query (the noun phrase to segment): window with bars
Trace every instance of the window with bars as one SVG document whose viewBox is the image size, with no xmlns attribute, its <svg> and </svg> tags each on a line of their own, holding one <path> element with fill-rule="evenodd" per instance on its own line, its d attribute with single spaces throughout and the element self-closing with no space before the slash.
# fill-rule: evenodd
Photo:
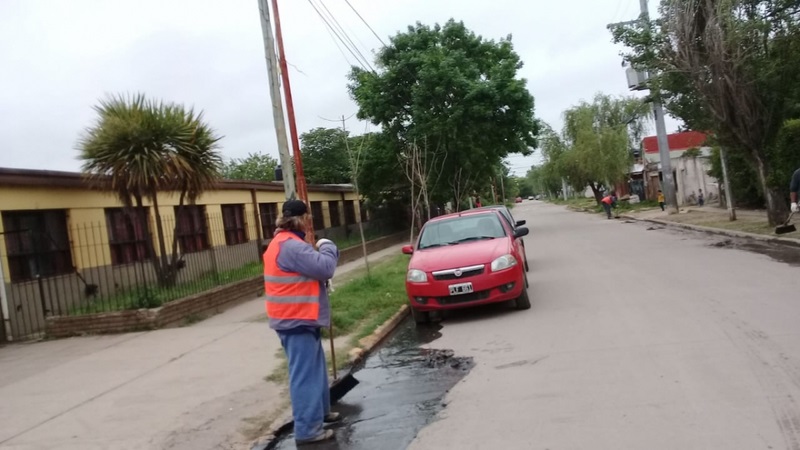
<svg viewBox="0 0 800 450">
<path fill-rule="evenodd" d="M 122 208 L 106 208 L 105 213 L 112 261 L 113 265 L 127 264 L 142 261 L 148 259 L 147 244 L 148 215 L 149 213 L 147 208 L 133 210 L 129 212 Z"/>
<path fill-rule="evenodd" d="M 44 277 L 67 274 L 74 272 L 66 217 L 66 210 L 38 210 L 36 211 L 8 211 L 2 213 L 4 232 L 11 282 L 21 282 L 35 279 L 38 275 Z"/>
<path fill-rule="evenodd" d="M 356 223 L 355 202 L 352 200 L 348 200 L 344 202 L 345 224 L 351 225 Z"/>
<path fill-rule="evenodd" d="M 248 242 L 248 239 L 244 214 L 245 209 L 243 204 L 232 204 L 228 205 L 221 205 L 226 245 L 236 245 Z"/>
<path fill-rule="evenodd" d="M 263 239 L 271 239 L 276 228 L 276 222 L 278 218 L 278 212 L 277 203 L 261 203 L 259 206 L 259 210 Z"/>
<path fill-rule="evenodd" d="M 339 206 L 339 201 L 328 201 L 330 217 L 331 227 L 337 227 L 341 226 L 341 222 Z"/>
<path fill-rule="evenodd" d="M 311 211 L 313 223 L 314 230 L 321 230 L 325 228 L 323 208 L 322 202 L 318 201 L 311 201 Z"/>
<path fill-rule="evenodd" d="M 201 205 L 185 205 L 181 207 L 177 206 L 175 208 L 176 221 L 178 221 L 177 234 L 180 247 L 182 253 L 189 253 L 198 252 L 209 248 L 208 230 L 205 212 L 205 206 Z"/>
</svg>

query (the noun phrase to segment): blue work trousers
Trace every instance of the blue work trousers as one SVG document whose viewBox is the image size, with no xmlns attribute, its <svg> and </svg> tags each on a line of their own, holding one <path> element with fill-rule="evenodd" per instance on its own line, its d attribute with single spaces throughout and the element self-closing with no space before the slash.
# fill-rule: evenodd
<svg viewBox="0 0 800 450">
<path fill-rule="evenodd" d="M 277 331 L 288 360 L 290 394 L 293 413 L 295 439 L 309 439 L 317 436 L 323 432 L 324 416 L 330 412 L 330 398 L 325 355 L 322 347 L 319 329 L 288 332 Z"/>
<path fill-rule="evenodd" d="M 612 205 L 603 202 L 602 204 L 608 219 L 611 219 L 612 213 Z"/>
</svg>

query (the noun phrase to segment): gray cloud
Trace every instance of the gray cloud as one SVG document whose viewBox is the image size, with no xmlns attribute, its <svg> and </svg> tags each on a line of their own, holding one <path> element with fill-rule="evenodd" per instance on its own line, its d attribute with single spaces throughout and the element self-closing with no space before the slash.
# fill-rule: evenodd
<svg viewBox="0 0 800 450">
<path fill-rule="evenodd" d="M 240 157 L 254 151 L 277 154 L 269 100 L 257 0 L 185 0 L 124 2 L 120 0 L 84 0 L 65 2 L 46 0 L 5 0 L 0 5 L 0 133 L 4 138 L 0 166 L 71 170 L 79 169 L 75 144 L 80 133 L 95 118 L 91 107 L 107 93 L 142 92 L 156 98 L 179 102 L 204 110 L 210 124 L 224 136 L 223 151 L 227 157 Z M 627 94 L 619 55 L 620 48 L 611 43 L 606 23 L 633 18 L 636 12 L 635 0 L 576 0 L 569 2 L 418 0 L 391 2 L 383 0 L 350 0 L 384 40 L 418 20 L 429 25 L 455 18 L 486 38 L 498 39 L 510 34 L 525 64 L 521 72 L 535 98 L 537 116 L 559 129 L 562 110 L 599 92 Z M 281 1 L 281 12 L 299 131 L 332 124 L 322 119 L 348 116 L 357 110 L 345 88 L 349 66 L 307 1 Z M 369 59 L 380 43 L 341 0 L 324 1 Z M 517 173 L 523 173 L 538 157 L 511 156 L 508 161 Z M 365 127 L 351 119 L 349 128 L 360 133 Z M 667 126 L 671 131 L 677 125 L 671 120 Z"/>
</svg>

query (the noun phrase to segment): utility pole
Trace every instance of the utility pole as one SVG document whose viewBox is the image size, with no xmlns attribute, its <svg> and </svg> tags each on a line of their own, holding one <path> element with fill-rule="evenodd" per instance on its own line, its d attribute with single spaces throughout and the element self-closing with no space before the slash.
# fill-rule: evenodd
<svg viewBox="0 0 800 450">
<path fill-rule="evenodd" d="M 726 204 L 729 216 L 730 221 L 736 221 L 736 213 L 735 209 L 733 205 L 734 201 L 732 194 L 732 190 L 729 181 L 728 177 L 727 162 L 727 157 L 724 148 L 720 147 L 720 156 L 723 175 L 723 180 L 725 192 L 726 200 Z"/>
<path fill-rule="evenodd" d="M 678 204 L 675 189 L 675 184 L 671 164 L 670 152 L 666 130 L 663 108 L 659 96 L 659 92 L 651 92 L 652 105 L 656 127 L 656 132 L 663 179 L 662 188 L 665 198 L 666 207 L 668 214 L 678 214 Z M 648 0 L 640 0 L 641 19 L 649 29 L 650 26 L 649 21 Z M 646 73 L 644 77 L 648 78 L 650 74 Z"/>
<path fill-rule="evenodd" d="M 258 0 L 268 73 L 274 124 L 276 132 L 286 200 L 296 199 L 296 191 L 294 173 L 289 146 L 286 133 L 285 121 L 281 96 L 279 76 L 275 51 L 275 44 L 267 0 Z"/>
<path fill-rule="evenodd" d="M 678 206 L 675 188 L 675 183 L 671 165 L 670 152 L 664 119 L 664 111 L 658 93 L 651 93 L 651 100 L 656 128 L 657 140 L 661 165 L 661 172 L 663 177 L 662 188 L 665 197 L 666 209 L 669 215 L 678 213 Z M 649 16 L 647 0 L 639 0 L 641 13 L 639 21 L 642 21 L 649 29 Z M 637 20 L 633 20 L 606 25 L 609 29 L 622 25 L 629 25 L 637 23 Z M 644 76 L 645 80 L 650 77 L 646 70 Z M 631 86 L 632 90 L 640 90 L 644 88 L 638 88 Z"/>
<path fill-rule="evenodd" d="M 305 176 L 303 170 L 301 151 L 295 117 L 289 76 L 282 35 L 278 4 L 277 0 L 272 0 L 272 4 L 275 20 L 275 32 L 279 56 L 280 71 L 283 83 L 285 97 L 291 138 L 294 151 L 294 160 L 296 171 L 297 192 L 300 199 L 310 205 L 308 195 Z M 308 220 L 306 234 L 307 240 L 312 243 L 315 242 L 315 238 L 312 220 Z"/>
</svg>

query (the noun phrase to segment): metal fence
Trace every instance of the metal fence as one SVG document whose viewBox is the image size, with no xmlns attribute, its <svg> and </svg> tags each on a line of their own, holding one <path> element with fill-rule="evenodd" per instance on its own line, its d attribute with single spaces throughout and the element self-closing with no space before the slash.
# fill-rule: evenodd
<svg viewBox="0 0 800 450">
<path fill-rule="evenodd" d="M 148 225 L 149 232 L 134 232 L 122 239 L 114 237 L 113 227 L 109 222 L 80 224 L 68 228 L 68 239 L 60 241 L 55 230 L 25 230 L 6 236 L 6 254 L 0 255 L 7 264 L 10 277 L 5 286 L 12 337 L 17 339 L 35 336 L 44 331 L 47 316 L 68 316 L 153 307 L 225 284 L 261 274 L 260 247 L 257 237 L 247 236 L 247 229 L 237 235 L 236 227 L 225 227 L 222 217 L 206 216 L 204 226 L 177 233 L 177 242 L 173 244 L 176 229 L 174 219 L 162 219 L 163 248 L 155 226 Z M 176 251 L 173 258 L 173 245 Z"/>
<path fill-rule="evenodd" d="M 162 219 L 164 249 L 163 253 L 154 219 L 150 217 L 145 228 L 128 223 L 128 234 L 120 233 L 110 221 L 74 225 L 63 231 L 53 230 L 26 230 L 5 235 L 5 254 L 0 254 L 0 259 L 7 267 L 10 278 L 5 280 L 11 336 L 15 340 L 37 337 L 44 333 L 48 316 L 71 316 L 154 307 L 219 286 L 260 275 L 262 271 L 261 256 L 266 240 L 259 240 L 260 232 L 254 227 L 227 217 L 202 214 L 204 219 L 191 220 L 176 229 L 174 218 Z M 341 226 L 317 230 L 318 237 L 333 237 L 343 247 L 354 244 L 359 235 L 357 225 Z M 365 225 L 367 239 L 388 234 L 398 229 L 397 224 L 377 220 Z M 0 326 L 0 341 L 4 337 Z M 173 258 L 173 244 L 177 252 Z M 177 241 L 172 243 L 177 230 Z"/>
</svg>

